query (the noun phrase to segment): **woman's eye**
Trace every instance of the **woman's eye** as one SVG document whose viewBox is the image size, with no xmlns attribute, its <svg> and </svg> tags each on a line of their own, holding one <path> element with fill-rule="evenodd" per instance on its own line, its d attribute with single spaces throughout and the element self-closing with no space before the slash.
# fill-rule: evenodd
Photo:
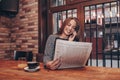
<svg viewBox="0 0 120 80">
<path fill-rule="evenodd" d="M 73 27 L 74 30 L 76 27 Z"/>
<path fill-rule="evenodd" d="M 75 29 L 75 27 L 72 28 Z"/>
<path fill-rule="evenodd" d="M 68 24 L 68 26 L 71 26 L 71 24 Z"/>
</svg>

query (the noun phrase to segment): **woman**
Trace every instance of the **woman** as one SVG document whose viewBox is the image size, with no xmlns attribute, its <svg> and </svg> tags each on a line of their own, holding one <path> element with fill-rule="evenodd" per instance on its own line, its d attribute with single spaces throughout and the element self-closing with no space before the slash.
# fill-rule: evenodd
<svg viewBox="0 0 120 80">
<path fill-rule="evenodd" d="M 50 35 L 47 40 L 45 49 L 43 61 L 46 68 L 53 70 L 57 69 L 60 65 L 61 64 L 61 60 L 59 59 L 53 60 L 54 54 L 54 50 L 55 42 L 56 38 L 59 38 L 71 41 L 74 41 L 79 40 L 77 36 L 77 33 L 79 29 L 80 24 L 78 19 L 77 18 L 69 17 L 71 18 L 67 18 L 63 23 L 61 27 L 59 32 L 56 34 Z"/>
</svg>

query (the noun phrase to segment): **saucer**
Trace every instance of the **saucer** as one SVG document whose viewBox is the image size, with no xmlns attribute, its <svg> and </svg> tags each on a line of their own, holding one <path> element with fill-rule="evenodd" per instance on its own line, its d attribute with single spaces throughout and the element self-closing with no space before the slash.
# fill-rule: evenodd
<svg viewBox="0 0 120 80">
<path fill-rule="evenodd" d="M 30 69 L 27 67 L 24 68 L 25 71 L 32 72 L 38 71 L 40 68 L 40 66 L 39 66 L 34 69 Z"/>
</svg>

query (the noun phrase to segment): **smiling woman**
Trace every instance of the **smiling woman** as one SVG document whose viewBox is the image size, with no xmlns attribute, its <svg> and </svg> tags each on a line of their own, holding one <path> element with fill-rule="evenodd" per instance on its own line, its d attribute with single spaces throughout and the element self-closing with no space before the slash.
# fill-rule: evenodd
<svg viewBox="0 0 120 80">
<path fill-rule="evenodd" d="M 47 40 L 45 49 L 43 63 L 44 61 L 45 68 L 48 68 L 53 70 L 57 69 L 60 65 L 61 63 L 60 59 L 53 60 L 55 47 L 55 42 L 56 38 L 58 38 L 71 41 L 79 41 L 79 39 L 77 35 L 80 25 L 79 20 L 77 18 L 73 17 L 70 17 L 66 19 L 63 23 L 61 27 L 59 32 L 57 34 L 53 34 L 49 36 Z"/>
</svg>

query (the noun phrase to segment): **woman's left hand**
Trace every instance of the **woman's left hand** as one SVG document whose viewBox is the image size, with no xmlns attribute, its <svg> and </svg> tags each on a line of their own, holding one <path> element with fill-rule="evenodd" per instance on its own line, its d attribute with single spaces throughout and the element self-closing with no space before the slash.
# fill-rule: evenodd
<svg viewBox="0 0 120 80">
<path fill-rule="evenodd" d="M 47 62 L 46 67 L 49 69 L 54 70 L 58 69 L 58 68 L 61 64 L 61 58 L 58 58 L 58 59 Z"/>
</svg>

